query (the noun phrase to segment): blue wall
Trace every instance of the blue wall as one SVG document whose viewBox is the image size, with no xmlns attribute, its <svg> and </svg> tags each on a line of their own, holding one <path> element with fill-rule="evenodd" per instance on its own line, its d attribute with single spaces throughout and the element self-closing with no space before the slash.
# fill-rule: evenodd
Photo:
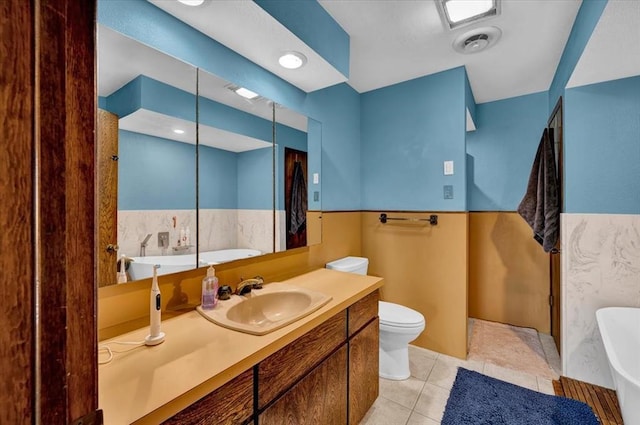
<svg viewBox="0 0 640 425">
<path fill-rule="evenodd" d="M 543 130 L 547 122 L 548 92 L 534 94 L 476 105 L 476 131 L 467 133 L 468 175 L 468 210 L 473 211 L 515 211 L 525 192 L 531 168 Z"/>
<path fill-rule="evenodd" d="M 308 94 L 307 113 L 322 124 L 309 126 L 309 137 L 311 141 L 317 137 L 310 132 L 314 130 L 321 130 L 322 144 L 322 154 L 320 179 L 322 183 L 321 202 L 323 211 L 342 210 L 361 210 L 361 182 L 360 178 L 361 148 L 360 118 L 361 120 L 360 94 L 346 84 L 340 84 Z"/>
<path fill-rule="evenodd" d="M 565 158 L 565 201 L 566 213 L 619 213 L 640 214 L 640 108 L 640 76 L 568 89 L 565 99 L 565 139 L 564 146 Z"/>
<path fill-rule="evenodd" d="M 238 154 L 236 153 L 201 145 L 198 147 L 199 163 L 199 207 L 203 209 L 236 209 L 238 205 L 238 184 L 237 180 L 238 170 Z"/>
<path fill-rule="evenodd" d="M 127 131 L 119 130 L 119 151 L 118 170 L 119 174 L 118 193 L 118 210 L 173 209 L 194 209 L 196 204 L 195 189 L 196 149 L 195 145 L 187 144 Z"/>
<path fill-rule="evenodd" d="M 439 211 L 464 211 L 466 207 L 465 128 L 465 71 L 463 67 L 416 79 L 362 94 L 362 117 L 361 121 L 362 143 L 362 208 L 366 210 L 416 210 Z M 443 176 L 443 164 L 445 160 L 454 160 L 455 175 Z M 443 199 L 443 185 L 454 185 L 454 199 Z"/>
</svg>

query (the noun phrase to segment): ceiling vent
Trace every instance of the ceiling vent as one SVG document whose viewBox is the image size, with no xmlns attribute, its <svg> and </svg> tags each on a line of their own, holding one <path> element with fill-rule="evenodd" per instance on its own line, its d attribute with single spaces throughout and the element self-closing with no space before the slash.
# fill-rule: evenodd
<svg viewBox="0 0 640 425">
<path fill-rule="evenodd" d="M 483 51 L 493 46 L 500 38 L 502 33 L 500 29 L 496 27 L 485 27 L 483 28 L 478 28 L 464 33 L 457 37 L 454 42 L 453 45 L 454 50 L 463 54 L 471 54 Z"/>
</svg>

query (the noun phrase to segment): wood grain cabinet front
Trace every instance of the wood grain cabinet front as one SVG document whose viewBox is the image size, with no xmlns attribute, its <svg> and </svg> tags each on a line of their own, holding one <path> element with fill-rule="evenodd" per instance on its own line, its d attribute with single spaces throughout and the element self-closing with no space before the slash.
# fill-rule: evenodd
<svg viewBox="0 0 640 425">
<path fill-rule="evenodd" d="M 259 416 L 259 425 L 306 424 L 347 424 L 347 347 L 344 345 L 308 374 Z"/>
<path fill-rule="evenodd" d="M 349 409 L 349 424 L 358 424 L 378 397 L 379 391 L 379 320 L 377 317 L 353 337 L 349 342 L 349 393 L 348 397 Z"/>
<path fill-rule="evenodd" d="M 229 382 L 180 412 L 163 423 L 163 425 L 225 425 L 246 424 L 253 416 L 253 369 L 249 369 Z"/>
<path fill-rule="evenodd" d="M 335 349 L 346 342 L 346 311 L 342 311 L 261 362 L 258 367 L 258 408 L 261 409 L 285 391 L 317 365 Z"/>
</svg>

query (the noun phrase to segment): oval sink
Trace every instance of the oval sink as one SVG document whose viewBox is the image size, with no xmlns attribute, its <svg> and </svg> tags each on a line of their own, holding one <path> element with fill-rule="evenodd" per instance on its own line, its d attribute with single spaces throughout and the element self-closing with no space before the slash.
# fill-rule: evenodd
<svg viewBox="0 0 640 425">
<path fill-rule="evenodd" d="M 221 326 L 242 332 L 258 335 L 263 335 L 278 329 L 312 313 L 330 301 L 331 297 L 321 293 L 304 288 L 280 283 L 272 283 L 259 290 L 254 290 L 246 296 L 232 296 L 230 300 L 220 301 L 213 310 L 202 310 L 201 307 L 196 308 L 204 317 Z"/>
</svg>

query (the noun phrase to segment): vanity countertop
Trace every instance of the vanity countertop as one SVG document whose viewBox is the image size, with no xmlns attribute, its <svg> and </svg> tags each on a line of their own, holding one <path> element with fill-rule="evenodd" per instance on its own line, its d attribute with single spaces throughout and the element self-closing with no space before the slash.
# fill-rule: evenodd
<svg viewBox="0 0 640 425">
<path fill-rule="evenodd" d="M 383 278 L 341 272 L 325 269 L 319 269 L 284 281 L 289 284 L 305 287 L 330 295 L 332 300 L 317 311 L 291 324 L 263 336 L 257 336 L 226 329 L 210 322 L 194 311 L 163 321 L 162 328 L 166 335 L 165 342 L 155 347 L 136 347 L 114 344 L 113 341 L 142 341 L 148 333 L 148 326 L 102 342 L 98 345 L 109 345 L 115 352 L 112 362 L 99 366 L 99 407 L 104 413 L 104 420 L 106 425 L 160 423 L 250 368 L 336 314 L 383 285 Z M 101 361 L 106 356 L 100 354 Z"/>
</svg>

